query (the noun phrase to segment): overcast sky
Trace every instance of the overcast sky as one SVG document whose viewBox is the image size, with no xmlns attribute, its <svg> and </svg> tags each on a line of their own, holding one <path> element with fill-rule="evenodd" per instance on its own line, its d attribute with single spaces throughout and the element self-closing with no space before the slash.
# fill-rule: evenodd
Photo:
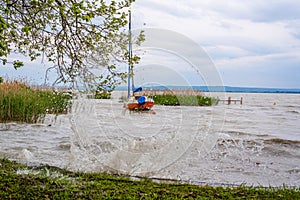
<svg viewBox="0 0 300 200">
<path fill-rule="evenodd" d="M 300 88 L 300 0 L 272 0 L 268 1 L 258 0 L 245 0 L 247 1 L 233 0 L 223 1 L 215 0 L 137 0 L 132 8 L 133 16 L 133 26 L 136 28 L 146 27 L 171 30 L 184 35 L 194 41 L 204 49 L 215 65 L 225 85 L 236 86 L 263 87 Z"/>
<path fill-rule="evenodd" d="M 233 86 L 260 87 L 293 88 L 300 88 L 300 0 L 248 0 L 244 1 L 238 0 L 231 0 L 225 1 L 213 0 L 137 0 L 132 7 L 132 12 L 133 28 L 140 29 L 152 28 L 169 30 L 182 35 L 191 40 L 201 47 L 210 59 L 219 73 L 224 85 Z M 29 76 L 29 79 L 40 81 L 44 78 L 45 67 L 39 63 L 24 63 L 28 65 L 17 71 L 10 69 L 6 66 L 0 70 L 0 75 Z M 182 65 L 182 62 L 178 61 L 178 57 L 173 59 L 172 56 L 159 57 L 160 62 L 156 62 L 154 55 L 143 58 L 146 60 L 152 59 L 153 68 L 152 72 L 157 73 L 158 66 L 165 65 L 163 72 L 178 68 L 175 63 Z M 190 84 L 196 84 L 199 82 L 185 80 L 197 73 L 191 68 L 186 67 L 175 72 L 184 75 L 184 81 L 190 82 Z M 162 84 L 176 84 L 174 77 L 164 78 L 165 82 Z M 162 64 L 164 59 L 170 64 Z M 173 64 L 169 63 L 173 60 Z"/>
</svg>

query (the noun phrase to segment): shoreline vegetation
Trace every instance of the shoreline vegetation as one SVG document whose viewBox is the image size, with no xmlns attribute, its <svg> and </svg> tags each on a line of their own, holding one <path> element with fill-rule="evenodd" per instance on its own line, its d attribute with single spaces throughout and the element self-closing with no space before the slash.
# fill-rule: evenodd
<svg viewBox="0 0 300 200">
<path fill-rule="evenodd" d="M 19 122 L 32 123 L 43 122 L 46 114 L 66 114 L 71 107 L 71 101 L 72 95 L 68 93 L 57 91 L 50 89 L 34 88 L 29 86 L 26 82 L 19 81 L 13 80 L 15 81 L 6 81 L 0 83 L 0 123 L 4 123 L 14 121 Z"/>
<path fill-rule="evenodd" d="M 153 99 L 156 105 L 173 106 L 210 106 L 217 105 L 220 99 L 216 98 L 210 97 L 204 95 L 204 93 L 198 90 L 186 89 L 175 89 L 173 90 L 144 90 L 146 91 L 136 93 L 137 96 L 140 96 L 145 95 Z M 121 101 L 125 101 L 126 97 L 121 97 Z"/>
<path fill-rule="evenodd" d="M 13 161 L 6 158 L 0 158 L 0 199 L 184 199 L 182 198 L 191 199 L 297 199 L 300 195 L 300 188 L 284 186 L 280 187 L 255 187 L 240 185 L 242 186 L 221 186 L 195 185 L 178 183 L 156 182 L 150 179 L 132 180 L 129 176 L 112 175 L 101 173 L 95 173 L 73 172 L 63 169 L 46 165 L 34 166 L 30 166 Z"/>
</svg>

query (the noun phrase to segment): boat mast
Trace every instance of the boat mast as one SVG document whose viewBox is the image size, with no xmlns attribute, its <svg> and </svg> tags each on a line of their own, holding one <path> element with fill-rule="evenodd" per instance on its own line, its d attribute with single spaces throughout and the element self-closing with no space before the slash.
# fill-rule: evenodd
<svg viewBox="0 0 300 200">
<path fill-rule="evenodd" d="M 131 12 L 129 9 L 129 35 L 128 52 L 128 100 L 130 97 L 130 81 L 132 74 L 132 43 L 131 39 L 132 41 L 131 24 Z"/>
<path fill-rule="evenodd" d="M 133 67 L 133 63 L 132 56 L 133 58 L 132 48 L 133 50 L 132 45 L 132 37 L 131 24 L 132 26 L 131 20 L 132 22 L 131 17 L 131 10 L 129 15 L 130 19 L 129 22 L 130 20 L 130 54 L 131 60 L 130 65 L 131 69 L 130 73 L 131 77 L 131 82 L 132 86 L 131 88 L 134 94 L 135 87 L 134 86 L 134 76 Z"/>
</svg>

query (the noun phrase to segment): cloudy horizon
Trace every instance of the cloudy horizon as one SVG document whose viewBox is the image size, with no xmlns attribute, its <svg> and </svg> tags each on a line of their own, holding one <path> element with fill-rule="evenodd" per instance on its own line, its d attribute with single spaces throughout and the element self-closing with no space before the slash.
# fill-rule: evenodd
<svg viewBox="0 0 300 200">
<path fill-rule="evenodd" d="M 212 60 L 219 71 L 225 85 L 233 86 L 256 87 L 300 88 L 300 2 L 293 0 L 284 1 L 274 0 L 270 3 L 265 1 L 259 0 L 242 2 L 237 0 L 233 0 L 222 2 L 215 0 L 198 1 L 194 0 L 187 1 L 179 0 L 167 0 L 163 1 L 157 0 L 137 0 L 132 7 L 133 19 L 133 26 L 136 28 L 160 28 L 175 31 L 188 37 L 204 49 Z"/>
</svg>

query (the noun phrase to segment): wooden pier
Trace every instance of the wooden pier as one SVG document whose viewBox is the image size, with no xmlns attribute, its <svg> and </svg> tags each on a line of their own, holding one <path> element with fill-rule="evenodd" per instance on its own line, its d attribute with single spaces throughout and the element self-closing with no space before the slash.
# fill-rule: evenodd
<svg viewBox="0 0 300 200">
<path fill-rule="evenodd" d="M 219 102 L 222 102 L 228 104 L 226 105 L 234 104 L 232 103 L 237 104 L 238 103 L 242 105 L 243 103 L 243 97 L 242 97 L 239 99 L 233 99 L 230 97 L 229 96 L 227 100 L 219 100 Z"/>
</svg>

